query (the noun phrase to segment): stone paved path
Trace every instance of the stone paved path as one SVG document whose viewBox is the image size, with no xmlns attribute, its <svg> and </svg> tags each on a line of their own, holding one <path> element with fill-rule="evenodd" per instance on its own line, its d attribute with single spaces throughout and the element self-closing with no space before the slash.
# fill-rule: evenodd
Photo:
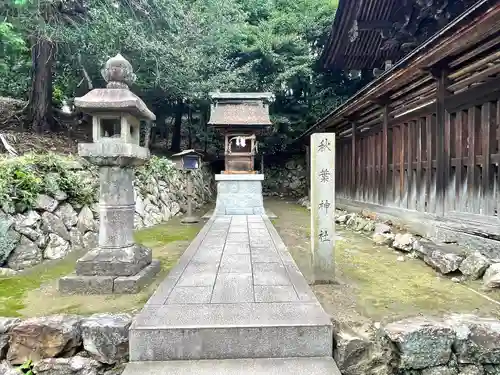
<svg viewBox="0 0 500 375">
<path fill-rule="evenodd" d="M 214 216 L 205 226 L 183 255 L 178 263 L 147 303 L 132 325 L 130 333 L 130 360 L 141 364 L 134 363 L 128 366 L 124 375 L 138 374 L 148 366 L 148 371 L 152 370 L 150 361 L 169 361 L 155 367 L 155 374 L 170 373 L 178 374 L 203 373 L 202 368 L 210 369 L 212 374 L 224 374 L 231 371 L 236 374 L 248 372 L 234 371 L 235 368 L 253 368 L 252 373 L 258 374 L 277 373 L 286 369 L 288 375 L 297 374 L 339 374 L 332 359 L 332 323 L 315 297 L 272 224 L 266 216 Z M 197 360 L 214 360 L 211 365 Z M 252 366 L 245 365 L 249 359 L 253 359 Z M 298 358 L 310 358 L 306 361 L 297 361 Z M 279 362 L 270 360 L 284 358 Z M 288 370 L 295 367 L 297 372 Z"/>
</svg>

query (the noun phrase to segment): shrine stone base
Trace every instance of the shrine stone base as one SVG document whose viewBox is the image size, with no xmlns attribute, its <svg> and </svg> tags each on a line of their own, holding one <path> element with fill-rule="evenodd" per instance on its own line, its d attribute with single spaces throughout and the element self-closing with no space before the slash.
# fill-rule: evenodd
<svg viewBox="0 0 500 375">
<path fill-rule="evenodd" d="M 217 216 L 224 215 L 266 215 L 263 204 L 262 185 L 264 178 L 264 174 L 218 174 L 214 176 L 217 183 L 217 193 L 216 206 L 213 214 Z"/>
</svg>

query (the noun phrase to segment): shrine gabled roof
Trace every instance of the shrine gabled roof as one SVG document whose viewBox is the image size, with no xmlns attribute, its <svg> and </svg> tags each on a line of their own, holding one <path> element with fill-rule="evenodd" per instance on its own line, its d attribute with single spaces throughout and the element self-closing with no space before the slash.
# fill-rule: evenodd
<svg viewBox="0 0 500 375">
<path fill-rule="evenodd" d="M 382 50 L 383 41 L 380 31 L 376 28 L 377 24 L 393 22 L 393 10 L 401 0 L 339 0 L 339 4 L 328 40 L 321 56 L 321 63 L 325 68 L 352 69 L 369 69 L 380 66 L 385 60 L 398 60 L 403 54 L 396 48 Z M 355 41 L 351 42 L 349 34 L 355 22 L 361 22 L 367 26 L 360 31 Z"/>
<path fill-rule="evenodd" d="M 420 2 L 412 0 L 339 0 L 339 4 L 328 40 L 321 56 L 320 61 L 323 67 L 329 69 L 358 70 L 378 68 L 384 69 L 384 62 L 388 60 L 393 64 L 402 58 L 460 14 L 473 5 L 476 0 L 459 0 L 447 2 Z"/>
<path fill-rule="evenodd" d="M 273 98 L 272 93 L 211 93 L 210 95 L 214 103 L 211 107 L 210 121 L 207 124 L 218 127 L 229 126 L 250 127 L 255 126 L 259 127 L 272 125 L 269 115 L 269 108 L 268 104 Z"/>
</svg>

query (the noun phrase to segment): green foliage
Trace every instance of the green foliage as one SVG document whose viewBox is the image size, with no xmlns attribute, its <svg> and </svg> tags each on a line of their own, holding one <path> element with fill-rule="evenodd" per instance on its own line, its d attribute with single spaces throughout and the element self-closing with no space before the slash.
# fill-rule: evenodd
<svg viewBox="0 0 500 375">
<path fill-rule="evenodd" d="M 173 162 L 168 159 L 155 156 L 152 156 L 148 162 L 142 167 L 136 170 L 136 175 L 138 179 L 144 182 L 148 180 L 152 176 L 158 177 L 162 177 L 166 180 L 176 172 Z"/>
<path fill-rule="evenodd" d="M 20 98 L 26 97 L 26 92 L 29 82 L 29 77 L 30 59 L 26 41 L 21 33 L 17 30 L 11 22 L 0 22 L 0 93 L 5 96 Z"/>
<path fill-rule="evenodd" d="M 0 10 L 6 21 L 0 33 L 4 45 L 9 46 L 4 54 L 4 72 L 18 71 L 0 76 L 0 95 L 26 96 L 29 80 L 30 53 L 26 46 L 34 38 L 50 40 L 54 45 L 55 60 L 52 86 L 53 104 L 60 105 L 63 99 L 84 95 L 90 83 L 93 87 L 103 87 L 101 69 L 108 58 L 120 52 L 132 63 L 138 80 L 132 88 L 153 109 L 159 120 L 156 126 L 165 127 L 176 118 L 190 118 L 182 121 L 183 137 L 188 131 L 195 146 L 208 143 L 212 150 L 221 148 L 216 136 L 206 128 L 208 108 L 207 93 L 214 90 L 227 91 L 272 91 L 277 99 L 272 107 L 275 129 L 266 139 L 263 149 L 266 153 L 282 151 L 299 134 L 328 111 L 341 103 L 359 86 L 357 82 L 346 79 L 341 72 L 322 72 L 317 65 L 317 59 L 327 39 L 338 0 L 97 0 L 89 2 L 78 0 L 67 2 L 60 0 L 37 2 L 26 0 L 10 0 L 0 6 Z"/>
<path fill-rule="evenodd" d="M 71 164 L 75 163 L 75 159 L 51 153 L 43 154 L 30 153 L 20 157 L 0 159 L 0 198 L 3 210 L 8 213 L 21 212 L 33 206 L 39 194 L 43 193 L 54 196 L 61 192 L 67 194 L 69 202 L 82 205 L 95 202 L 96 188 L 95 178 L 79 171 L 71 170 Z"/>
<path fill-rule="evenodd" d="M 33 360 L 26 360 L 20 367 L 19 365 L 19 369 L 21 373 L 21 374 L 28 375 L 34 375 L 33 369 L 34 367 L 34 363 L 31 361 Z"/>
</svg>

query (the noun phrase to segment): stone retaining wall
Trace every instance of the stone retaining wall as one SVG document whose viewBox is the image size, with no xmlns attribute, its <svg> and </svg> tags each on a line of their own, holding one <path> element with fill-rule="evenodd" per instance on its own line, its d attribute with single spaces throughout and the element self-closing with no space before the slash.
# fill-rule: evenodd
<svg viewBox="0 0 500 375">
<path fill-rule="evenodd" d="M 389 246 L 402 253 L 398 260 L 404 261 L 406 257 L 420 259 L 438 272 L 444 275 L 451 275 L 453 281 L 460 282 L 470 279 L 476 280 L 482 278 L 485 288 L 500 288 L 500 261 L 496 258 L 492 258 L 488 252 L 462 247 L 452 243 L 435 243 L 425 238 L 415 235 L 393 225 L 390 221 L 380 222 L 376 214 L 366 211 L 359 213 L 350 213 L 340 210 L 336 210 L 336 224 L 346 226 L 355 231 L 370 234 L 376 245 Z M 309 202 L 307 198 L 303 198 L 298 203 L 309 208 Z"/>
<path fill-rule="evenodd" d="M 339 325 L 336 327 L 334 357 L 343 375 L 496 375 L 500 374 L 500 320 L 485 318 L 470 315 L 451 315 L 440 319 L 422 317 L 410 318 L 380 326 L 375 326 L 362 330 Z"/>
<path fill-rule="evenodd" d="M 21 320 L 13 318 L 0 318 L 0 375 L 19 375 L 20 373 L 15 367 L 25 364 L 29 361 L 33 362 L 33 374 L 40 375 L 114 375 L 121 373 L 121 365 L 128 361 L 128 331 L 133 317 L 127 314 L 97 314 L 89 317 L 82 317 L 74 315 L 59 315 Z"/>
<path fill-rule="evenodd" d="M 265 174 L 265 178 L 263 182 L 263 191 L 265 196 L 284 196 L 301 197 L 307 194 L 307 172 L 304 158 L 298 158 L 287 161 L 286 163 L 266 164 L 264 174 Z"/>
<path fill-rule="evenodd" d="M 411 318 L 382 325 L 375 325 L 363 330 L 351 328 L 335 323 L 335 346 L 333 355 L 343 375 L 500 375 L 500 321 L 469 315 L 451 315 L 440 319 L 423 317 Z M 74 315 L 58 315 L 25 319 L 0 318 L 0 375 L 20 374 L 15 367 L 32 361 L 34 375 L 114 375 L 119 373 L 128 359 L 128 337 L 132 316 L 125 314 L 96 314 L 89 317 L 82 317 Z"/>
<path fill-rule="evenodd" d="M 0 276 L 13 274 L 17 271 L 34 266 L 46 260 L 61 259 L 71 250 L 81 248 L 90 249 L 96 245 L 99 223 L 97 186 L 99 177 L 96 171 L 82 161 L 72 164 L 67 168 L 74 168 L 76 173 L 82 175 L 83 184 L 91 185 L 97 188 L 93 204 L 81 205 L 73 202 L 63 190 L 50 194 L 39 194 L 33 207 L 22 211 L 8 214 L 0 210 Z M 134 225 L 136 229 L 152 226 L 168 220 L 185 212 L 187 204 L 187 181 L 185 172 L 177 170 L 168 160 L 156 158 L 153 162 L 158 164 L 137 170 L 135 183 L 136 211 Z M 207 168 L 193 173 L 194 209 L 213 199 L 214 184 L 212 172 Z"/>
</svg>

